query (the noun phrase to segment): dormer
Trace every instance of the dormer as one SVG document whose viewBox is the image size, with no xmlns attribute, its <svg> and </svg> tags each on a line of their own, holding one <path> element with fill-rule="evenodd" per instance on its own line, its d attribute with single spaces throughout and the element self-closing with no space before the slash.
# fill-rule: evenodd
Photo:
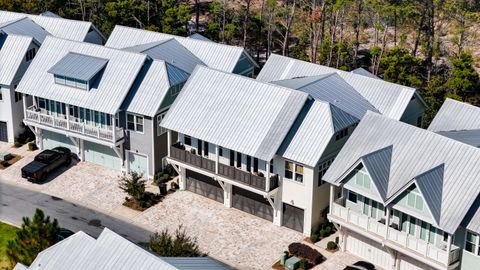
<svg viewBox="0 0 480 270">
<path fill-rule="evenodd" d="M 103 71 L 109 60 L 92 56 L 69 52 L 53 66 L 47 72 L 53 75 L 55 83 L 84 90 L 90 90 L 95 81 Z"/>
</svg>

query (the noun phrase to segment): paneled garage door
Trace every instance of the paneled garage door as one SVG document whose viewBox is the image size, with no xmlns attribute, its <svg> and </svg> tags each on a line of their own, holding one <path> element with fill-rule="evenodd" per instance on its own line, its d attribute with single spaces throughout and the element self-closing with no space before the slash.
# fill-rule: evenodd
<svg viewBox="0 0 480 270">
<path fill-rule="evenodd" d="M 43 130 L 42 138 L 43 142 L 43 148 L 46 149 L 51 149 L 55 147 L 59 147 L 59 146 L 68 148 L 73 152 L 71 153 L 75 153 L 77 152 L 77 148 L 76 147 L 71 140 L 71 139 L 64 135 L 59 133 L 47 131 L 48 130 Z"/>
<path fill-rule="evenodd" d="M 303 232 L 304 222 L 304 210 L 284 203 L 283 206 L 283 213 L 282 226 L 301 232 Z"/>
<path fill-rule="evenodd" d="M 388 252 L 379 244 L 371 240 L 364 237 L 353 232 L 349 232 L 349 234 L 347 237 L 346 250 L 351 253 L 363 259 L 364 260 L 386 269 L 390 269 L 392 264 L 392 259 Z"/>
<path fill-rule="evenodd" d="M 121 160 L 117 155 L 114 150 L 109 147 L 103 145 L 92 143 L 93 142 L 84 141 L 85 161 L 97 164 L 105 167 L 117 170 L 121 170 Z"/>
<path fill-rule="evenodd" d="M 188 170 L 186 170 L 186 178 L 187 176 L 186 182 L 187 190 L 191 191 L 198 194 L 217 201 L 223 204 L 223 194 L 224 192 L 218 182 L 211 178 L 207 176 Z"/>
<path fill-rule="evenodd" d="M 7 123 L 5 122 L 1 122 L 0 120 L 0 141 L 2 141 L 7 142 L 8 140 L 8 136 Z"/>
<path fill-rule="evenodd" d="M 233 207 L 243 211 L 273 222 L 273 209 L 267 200 L 263 196 L 234 186 L 233 188 L 232 205 Z"/>
<path fill-rule="evenodd" d="M 138 173 L 143 174 L 143 176 L 147 176 L 148 172 L 148 159 L 146 156 L 130 152 L 128 152 L 128 157 L 129 167 L 128 167 L 130 171 L 134 171 Z"/>
<path fill-rule="evenodd" d="M 399 255 L 400 262 L 400 266 L 399 269 L 402 270 L 433 270 L 435 269 L 428 266 L 409 257 L 403 255 Z"/>
</svg>

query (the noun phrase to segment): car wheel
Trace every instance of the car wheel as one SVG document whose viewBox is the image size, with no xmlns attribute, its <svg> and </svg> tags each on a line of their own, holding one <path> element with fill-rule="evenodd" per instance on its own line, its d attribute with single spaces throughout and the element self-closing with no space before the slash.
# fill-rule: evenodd
<svg viewBox="0 0 480 270">
<path fill-rule="evenodd" d="M 47 173 L 43 173 L 45 174 L 42 174 L 41 179 L 42 182 L 45 182 L 47 179 Z"/>
</svg>

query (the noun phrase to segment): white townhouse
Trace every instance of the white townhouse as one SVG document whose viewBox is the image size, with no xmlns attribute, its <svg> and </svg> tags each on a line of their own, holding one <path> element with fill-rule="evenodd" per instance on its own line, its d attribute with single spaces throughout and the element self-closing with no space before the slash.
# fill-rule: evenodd
<svg viewBox="0 0 480 270">
<path fill-rule="evenodd" d="M 427 106 L 425 102 L 416 90 L 416 89 L 384 81 L 366 70 L 361 68 L 348 72 L 329 67 L 316 64 L 278 55 L 272 54 L 258 75 L 257 80 L 268 82 L 303 77 L 307 77 L 327 74 L 336 73 L 346 82 L 350 85 L 382 114 L 394 119 L 417 126 L 422 126 L 423 120 L 423 113 Z"/>
<path fill-rule="evenodd" d="M 57 17 L 32 15 L 12 12 L 0 11 L 0 141 L 13 143 L 15 137 L 24 130 L 21 125 L 23 118 L 22 95 L 15 91 L 21 79 L 29 65 L 35 56 L 46 36 L 53 36 L 75 40 L 101 44 L 103 40 L 102 34 L 89 22 L 69 20 Z"/>
<path fill-rule="evenodd" d="M 111 47 L 119 49 L 133 50 L 147 54 L 154 59 L 159 58 L 172 64 L 184 61 L 182 58 L 170 59 L 170 54 L 178 54 L 183 50 L 185 57 L 193 55 L 199 59 L 205 66 L 227 72 L 253 77 L 254 73 L 254 69 L 259 67 L 249 54 L 241 47 L 232 46 L 213 42 L 197 34 L 190 37 L 183 37 L 140 29 L 117 25 L 110 35 L 106 43 L 106 47 Z M 164 42 L 168 42 L 167 46 Z M 179 48 L 179 51 L 175 51 Z"/>
<path fill-rule="evenodd" d="M 480 149 L 476 147 L 436 133 L 406 124 L 373 112 L 368 112 L 364 117 L 342 149 L 322 179 L 330 184 L 330 210 L 327 218 L 335 224 L 340 233 L 340 248 L 363 258 L 385 269 L 409 270 L 414 269 L 477 269 L 480 262 Z"/>
<path fill-rule="evenodd" d="M 368 110 L 379 111 L 335 73 L 268 83 L 203 67 L 198 65 L 169 111 L 161 125 L 170 132 L 168 162 L 175 165 L 180 175 L 181 188 L 192 191 L 223 203 L 227 207 L 233 207 L 282 225 L 310 235 L 312 227 L 324 221 L 327 213 L 329 188 L 320 179 L 359 121 Z M 178 133 L 178 140 L 172 137 Z"/>
</svg>

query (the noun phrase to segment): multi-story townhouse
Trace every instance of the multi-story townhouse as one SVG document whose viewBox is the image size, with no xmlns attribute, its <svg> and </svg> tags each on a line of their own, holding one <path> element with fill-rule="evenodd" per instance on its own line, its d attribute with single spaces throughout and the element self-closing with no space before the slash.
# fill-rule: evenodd
<svg viewBox="0 0 480 270">
<path fill-rule="evenodd" d="M 14 91 L 46 36 L 50 35 L 75 40 L 101 44 L 103 40 L 101 33 L 89 22 L 68 20 L 57 17 L 41 16 L 10 12 L 0 11 L 0 64 L 0 106 L 0 141 L 4 141 L 13 143 L 16 136 L 23 131 L 22 122 L 23 118 L 22 99 L 22 95 Z"/>
<path fill-rule="evenodd" d="M 350 252 L 387 269 L 477 269 L 480 262 L 480 180 L 480 149 L 436 133 L 415 127 L 369 111 L 364 117 L 342 149 L 322 179 L 330 184 L 330 209 L 328 217 L 336 226 L 340 233 L 340 246 L 342 250 Z"/>
<path fill-rule="evenodd" d="M 40 149 L 62 146 L 68 147 L 82 160 L 91 162 L 122 171 L 136 170 L 151 178 L 162 166 L 162 159 L 166 154 L 166 132 L 158 125 L 164 113 L 177 95 L 189 74 L 183 70 L 162 60 L 155 60 L 144 54 L 115 49 L 93 44 L 62 39 L 51 37 L 47 37 L 18 87 L 17 92 L 34 97 L 32 101 L 24 100 L 25 124 L 34 129 Z M 165 136 L 165 144 L 161 141 Z"/>
<path fill-rule="evenodd" d="M 328 185 L 324 185 L 321 178 L 337 153 L 366 111 L 379 111 L 336 74 L 332 74 L 265 83 L 260 81 L 203 67 L 198 66 L 161 124 L 170 131 L 168 162 L 175 165 L 180 175 L 181 188 L 195 192 L 223 203 L 228 207 L 233 207 L 272 221 L 277 225 L 283 225 L 302 232 L 306 235 L 311 234 L 311 228 L 324 220 L 328 203 Z M 173 138 L 178 132 L 178 140 Z"/>
<path fill-rule="evenodd" d="M 324 66 L 287 57 L 273 54 L 269 58 L 257 77 L 258 80 L 266 82 L 296 78 L 336 73 L 356 90 L 361 95 L 373 105 L 381 114 L 397 120 L 417 126 L 422 126 L 423 120 L 423 113 L 427 106 L 422 98 L 415 89 L 408 87 L 384 81 L 371 73 L 363 69 L 358 69 L 348 72 L 329 67 Z M 388 95 L 382 92 L 389 92 Z"/>
<path fill-rule="evenodd" d="M 121 49 L 137 48 L 137 50 L 147 54 L 155 59 L 160 55 L 165 55 L 168 59 L 161 59 L 169 62 L 168 56 L 168 52 L 157 47 L 159 44 L 172 39 L 171 44 L 175 44 L 185 47 L 181 50 L 188 50 L 199 59 L 206 66 L 216 69 L 246 76 L 253 77 L 254 69 L 259 66 L 243 48 L 239 47 L 216 43 L 204 38 L 200 38 L 200 35 L 194 35 L 188 38 L 134 28 L 117 25 L 110 35 L 105 46 Z"/>
</svg>

